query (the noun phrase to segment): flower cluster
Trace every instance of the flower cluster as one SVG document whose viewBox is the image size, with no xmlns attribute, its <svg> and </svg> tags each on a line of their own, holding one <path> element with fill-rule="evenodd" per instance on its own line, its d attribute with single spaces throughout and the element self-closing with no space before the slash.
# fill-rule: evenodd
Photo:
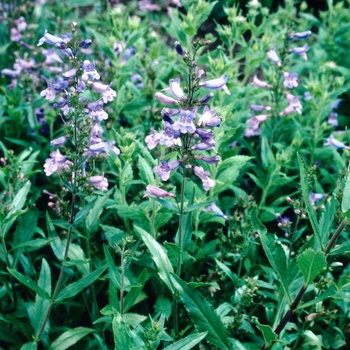
<svg viewBox="0 0 350 350">
<path fill-rule="evenodd" d="M 209 177 L 211 174 L 196 162 L 201 161 L 208 164 L 213 164 L 219 162 L 221 158 L 216 155 L 214 133 L 213 128 L 219 127 L 223 118 L 217 114 L 215 109 L 209 106 L 209 101 L 214 97 L 212 92 L 200 97 L 200 93 L 203 88 L 214 90 L 222 89 L 229 95 L 229 91 L 226 85 L 228 78 L 224 73 L 219 79 L 208 80 L 204 80 L 205 72 L 201 69 L 195 71 L 196 63 L 190 57 L 188 52 L 182 49 L 181 45 L 177 41 L 174 46 L 178 54 L 182 56 L 189 68 L 189 85 L 186 90 L 181 87 L 179 78 L 169 80 L 169 87 L 154 95 L 157 99 L 165 104 L 171 105 L 175 108 L 163 108 L 161 112 L 164 126 L 163 130 L 157 131 L 152 129 L 152 133 L 146 137 L 145 141 L 149 149 L 155 148 L 158 144 L 164 145 L 169 149 L 176 151 L 176 159 L 169 161 L 161 160 L 159 165 L 153 169 L 164 182 L 169 179 L 171 172 L 181 166 L 186 171 L 192 168 L 194 173 L 202 182 L 204 190 L 207 191 L 215 185 L 215 181 Z M 214 151 L 215 155 L 203 155 L 202 152 L 209 152 Z M 151 192 L 148 190 L 147 194 L 151 194 L 157 196 L 161 196 L 155 191 Z M 194 48 L 202 46 L 206 45 L 202 43 L 195 43 Z"/>
<path fill-rule="evenodd" d="M 284 65 L 284 55 L 281 59 L 275 47 L 272 47 L 267 53 L 267 59 L 274 63 L 276 67 L 277 74 L 283 78 L 283 83 L 284 95 L 288 104 L 282 111 L 276 110 L 269 106 L 258 105 L 252 104 L 250 107 L 251 111 L 258 112 L 272 110 L 276 115 L 282 116 L 294 113 L 302 114 L 302 106 L 300 102 L 300 97 L 292 95 L 289 91 L 294 88 L 297 88 L 299 84 L 298 79 L 298 74 L 295 72 L 286 72 Z M 246 121 L 249 126 L 245 129 L 244 136 L 248 137 L 258 135 L 260 134 L 260 124 L 273 115 L 274 113 L 265 113 L 256 115 L 254 113 L 251 118 Z M 272 89 L 276 92 L 278 92 L 279 87 L 259 79 L 255 74 L 251 85 L 253 85 L 265 89 Z M 308 51 L 308 45 L 306 44 L 301 47 L 295 47 L 288 50 L 283 50 L 284 54 L 287 52 L 291 52 L 298 55 L 307 60 L 306 52 Z M 303 39 L 311 35 L 311 31 L 304 32 L 293 32 L 288 37 L 289 40 L 298 39 L 296 40 Z M 276 79 L 276 85 L 280 80 L 281 79 Z M 276 104 L 275 109 L 279 107 Z M 275 103 L 277 99 L 275 95 Z"/>
<path fill-rule="evenodd" d="M 95 157 L 102 153 L 115 152 L 118 156 L 121 152 L 110 142 L 106 142 L 102 139 L 103 129 L 100 122 L 107 119 L 108 115 L 103 109 L 104 104 L 112 101 L 116 94 L 110 85 L 106 85 L 99 81 L 100 77 L 95 68 L 95 63 L 86 60 L 82 62 L 77 59 L 77 48 L 73 46 L 72 33 L 59 37 L 52 35 L 45 31 L 45 35 L 38 41 L 38 46 L 47 43 L 56 47 L 65 56 L 69 58 L 72 68 L 64 72 L 52 81 L 47 81 L 47 88 L 39 94 L 49 101 L 53 101 L 59 96 L 58 101 L 54 104 L 54 108 L 59 108 L 64 122 L 66 135 L 61 136 L 51 141 L 49 145 L 63 148 L 65 154 L 61 154 L 60 150 L 55 150 L 45 162 L 44 169 L 47 176 L 62 172 L 69 174 L 72 183 L 75 182 L 79 187 L 80 181 L 86 177 L 86 171 L 90 157 Z M 108 187 L 108 181 L 103 175 L 89 176 L 89 183 L 97 189 L 105 191 Z M 88 88 L 100 94 L 96 101 L 87 101 L 82 95 Z M 46 49 L 46 57 L 47 63 L 56 62 L 60 59 L 54 52 Z M 80 42 L 79 47 L 86 50 L 91 44 L 91 40 L 87 39 Z M 68 138 L 73 146 L 75 151 L 71 152 L 64 145 Z"/>
</svg>

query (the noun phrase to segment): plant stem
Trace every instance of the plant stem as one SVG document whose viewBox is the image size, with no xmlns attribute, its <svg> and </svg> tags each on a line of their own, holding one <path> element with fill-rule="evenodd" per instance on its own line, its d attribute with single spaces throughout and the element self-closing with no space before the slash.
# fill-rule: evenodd
<svg viewBox="0 0 350 350">
<path fill-rule="evenodd" d="M 291 318 L 293 316 L 294 312 L 305 293 L 307 289 L 308 285 L 308 284 L 302 286 L 293 302 L 292 303 L 289 309 L 276 328 L 274 332 L 278 335 L 284 328 Z M 326 247 L 325 254 L 326 255 L 328 255 L 342 231 L 345 227 L 348 224 L 349 220 L 348 218 L 344 218 L 329 241 Z M 265 350 L 266 348 L 266 344 L 264 343 L 261 348 L 261 350 Z"/>
<path fill-rule="evenodd" d="M 124 283 L 125 265 L 124 255 L 125 251 L 125 247 L 123 247 L 121 251 L 121 279 L 120 298 L 120 313 L 122 317 L 124 313 Z"/>
</svg>

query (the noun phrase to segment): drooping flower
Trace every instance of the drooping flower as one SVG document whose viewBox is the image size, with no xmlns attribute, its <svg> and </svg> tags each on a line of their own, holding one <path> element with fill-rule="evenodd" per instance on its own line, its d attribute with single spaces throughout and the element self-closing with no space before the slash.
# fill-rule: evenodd
<svg viewBox="0 0 350 350">
<path fill-rule="evenodd" d="M 161 102 L 167 104 L 178 104 L 179 102 L 173 98 L 170 97 L 160 92 L 156 92 L 154 96 Z"/>
<path fill-rule="evenodd" d="M 103 176 L 91 176 L 89 180 L 89 181 L 95 188 L 100 190 L 102 191 L 106 191 L 108 188 L 108 179 Z"/>
<path fill-rule="evenodd" d="M 198 166 L 194 166 L 194 171 L 195 175 L 199 177 L 202 181 L 204 190 L 208 191 L 210 188 L 215 186 L 215 181 L 209 178 L 210 173 L 207 171 L 205 171 L 203 167 Z"/>
<path fill-rule="evenodd" d="M 185 96 L 183 91 L 180 86 L 180 79 L 178 78 L 174 79 L 170 79 L 169 82 L 169 88 L 168 88 L 174 97 L 180 100 Z"/>
<path fill-rule="evenodd" d="M 270 106 L 266 106 L 251 104 L 250 107 L 251 110 L 258 111 L 271 110 L 271 107 Z"/>
<path fill-rule="evenodd" d="M 302 106 L 300 102 L 300 97 L 296 96 L 293 95 L 287 92 L 283 93 L 285 94 L 286 98 L 290 105 L 286 108 L 290 107 L 289 110 L 294 110 L 291 112 L 295 112 L 294 111 L 300 114 L 301 114 Z M 286 114 L 288 113 L 283 113 Z M 279 114 L 282 115 L 284 114 Z"/>
<path fill-rule="evenodd" d="M 309 29 L 308 31 L 300 32 L 293 32 L 289 35 L 289 39 L 295 38 L 300 39 L 304 39 L 312 35 L 312 33 Z"/>
<path fill-rule="evenodd" d="M 215 156 L 208 157 L 206 156 L 197 156 L 196 158 L 205 162 L 208 164 L 215 164 L 221 160 L 221 157 L 217 155 Z"/>
<path fill-rule="evenodd" d="M 109 101 L 113 101 L 113 99 L 116 95 L 116 92 L 112 89 L 111 89 L 110 85 L 106 85 L 98 82 L 94 82 L 88 81 L 88 84 L 90 84 L 94 90 L 102 94 L 103 99 L 104 103 L 107 103 Z"/>
<path fill-rule="evenodd" d="M 214 90 L 222 89 L 224 90 L 226 94 L 230 95 L 230 93 L 226 85 L 228 78 L 226 74 L 224 74 L 219 78 L 203 82 L 199 82 L 199 86 L 201 86 Z"/>
<path fill-rule="evenodd" d="M 315 205 L 316 201 L 323 199 L 326 195 L 321 193 L 317 193 L 311 192 L 309 197 L 312 205 Z"/>
<path fill-rule="evenodd" d="M 56 146 L 56 147 L 60 146 L 64 144 L 68 137 L 67 136 L 63 136 L 58 138 L 57 138 L 51 141 L 50 144 L 52 146 Z"/>
<path fill-rule="evenodd" d="M 335 139 L 333 135 L 330 135 L 327 139 L 324 145 L 325 146 L 332 146 L 338 149 L 350 149 L 348 146 L 347 146 L 342 142 L 336 139 Z"/>
<path fill-rule="evenodd" d="M 47 80 L 46 83 L 47 81 L 48 88 L 42 91 L 41 91 L 40 95 L 45 97 L 46 100 L 52 101 L 55 99 L 56 95 L 56 93 L 61 92 L 67 88 L 69 84 L 69 82 L 68 81 L 64 81 L 53 83 L 52 83 Z"/>
<path fill-rule="evenodd" d="M 62 169 L 63 169 L 67 171 L 69 170 L 69 166 L 74 163 L 69 161 L 66 157 L 61 154 L 59 150 L 53 151 L 50 155 L 51 158 L 46 159 L 44 166 L 44 170 L 47 176 L 49 176 L 53 174 L 53 172 L 57 171 L 58 173 L 62 171 Z"/>
<path fill-rule="evenodd" d="M 197 130 L 193 122 L 194 116 L 192 112 L 188 110 L 185 111 L 181 109 L 179 119 L 172 125 L 172 129 L 180 131 L 182 134 L 187 133 L 193 133 Z"/>
<path fill-rule="evenodd" d="M 146 191 L 143 197 L 144 198 L 150 195 L 157 197 L 175 197 L 175 195 L 171 193 L 157 187 L 151 185 L 147 185 L 146 187 Z"/>
<path fill-rule="evenodd" d="M 89 79 L 92 80 L 98 80 L 100 79 L 100 75 L 97 72 L 95 68 L 95 63 L 88 60 L 84 60 L 83 64 L 82 64 L 81 68 L 83 71 L 82 79 L 85 81 Z"/>
<path fill-rule="evenodd" d="M 272 86 L 266 82 L 262 81 L 263 80 L 258 79 L 256 75 L 254 75 L 252 83 L 254 85 L 261 88 L 271 88 Z"/>
<path fill-rule="evenodd" d="M 261 115 L 257 115 L 251 116 L 253 117 L 249 119 L 245 122 L 250 126 L 244 131 L 244 136 L 248 137 L 255 136 L 260 134 L 260 128 L 259 130 L 260 123 L 264 122 L 267 118 L 271 116 L 271 114 L 263 114 Z"/>
<path fill-rule="evenodd" d="M 267 53 L 267 55 L 268 59 L 275 63 L 277 66 L 281 66 L 281 62 L 276 52 L 276 51 L 275 47 L 271 47 L 271 48 Z"/>
<path fill-rule="evenodd" d="M 222 217 L 226 220 L 229 218 L 223 213 L 219 207 L 218 208 L 215 202 L 212 202 L 207 208 L 202 211 L 207 212 L 214 212 L 216 216 L 218 216 Z"/>
<path fill-rule="evenodd" d="M 300 56 L 305 60 L 309 59 L 307 57 L 307 56 L 306 52 L 310 49 L 309 48 L 307 44 L 305 44 L 301 47 L 296 47 L 289 50 L 292 52 Z"/>
<path fill-rule="evenodd" d="M 327 123 L 330 125 L 335 126 L 335 127 L 338 126 L 338 113 L 335 112 L 331 112 L 328 117 Z"/>
<path fill-rule="evenodd" d="M 170 176 L 170 172 L 178 167 L 180 163 L 178 160 L 174 161 L 171 161 L 167 162 L 162 160 L 161 165 L 153 167 L 153 171 L 158 174 L 158 175 L 163 181 L 167 181 L 168 180 Z"/>
<path fill-rule="evenodd" d="M 198 125 L 201 126 L 201 125 L 211 127 L 216 127 L 220 126 L 221 120 L 222 122 L 222 117 L 214 115 L 216 114 L 216 111 L 214 109 L 210 109 L 206 107 L 205 106 L 204 112 L 198 121 Z"/>
<path fill-rule="evenodd" d="M 298 83 L 297 78 L 298 80 L 298 74 L 294 72 L 290 73 L 286 72 L 283 72 L 284 82 L 283 81 L 283 86 L 290 89 L 298 87 Z"/>
<path fill-rule="evenodd" d="M 52 35 L 48 33 L 47 29 L 45 29 L 45 32 L 44 37 L 40 38 L 38 43 L 37 46 L 41 46 L 44 42 L 48 42 L 46 43 L 56 46 L 69 42 L 71 36 L 68 34 L 65 36 L 59 37 Z"/>
<path fill-rule="evenodd" d="M 108 119 L 108 115 L 103 109 L 103 102 L 101 101 L 96 101 L 91 103 L 90 102 L 87 106 L 87 110 L 88 109 L 90 113 L 90 117 L 94 120 L 98 120 L 100 121 Z"/>
</svg>

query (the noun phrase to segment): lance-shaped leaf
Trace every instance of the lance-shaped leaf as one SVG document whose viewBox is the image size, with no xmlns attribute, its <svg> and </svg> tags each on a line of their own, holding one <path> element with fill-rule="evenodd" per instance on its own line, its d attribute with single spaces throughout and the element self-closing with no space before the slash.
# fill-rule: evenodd
<svg viewBox="0 0 350 350">
<path fill-rule="evenodd" d="M 275 238 L 273 234 L 268 234 L 266 229 L 257 218 L 257 209 L 255 208 L 252 213 L 251 219 L 254 229 L 259 233 L 259 237 L 264 250 L 269 262 L 279 277 L 283 289 L 289 303 L 290 305 L 292 301 L 289 294 L 288 287 L 289 284 L 287 280 L 286 272 L 287 268 L 287 264 L 286 255 L 280 243 Z"/>
<path fill-rule="evenodd" d="M 101 266 L 101 267 L 89 274 L 80 279 L 76 282 L 71 283 L 62 290 L 60 292 L 57 297 L 56 301 L 61 301 L 65 299 L 70 298 L 76 295 L 85 288 L 91 284 L 104 272 L 107 267 L 107 265 L 106 265 Z"/>
<path fill-rule="evenodd" d="M 207 334 L 207 332 L 200 332 L 202 333 L 192 334 L 164 348 L 164 350 L 189 350 L 193 348 L 196 345 L 203 339 L 204 339 Z"/>
<path fill-rule="evenodd" d="M 132 286 L 130 290 L 126 296 L 124 302 L 124 312 L 127 312 L 134 304 L 138 296 L 139 296 L 146 281 L 147 271 L 147 269 L 144 269 L 136 281 L 140 285 Z"/>
<path fill-rule="evenodd" d="M 349 215 L 350 205 L 350 172 L 347 177 L 343 193 L 342 203 L 341 204 L 341 208 L 343 213 L 346 213 L 347 217 Z"/>
<path fill-rule="evenodd" d="M 151 251 L 152 258 L 157 267 L 157 271 L 159 276 L 168 287 L 171 292 L 175 291 L 174 290 L 170 277 L 170 273 L 174 272 L 173 268 L 164 248 L 149 234 L 144 230 L 138 226 L 134 225 L 135 230 L 140 234 L 143 240 L 147 247 Z"/>
<path fill-rule="evenodd" d="M 317 219 L 317 215 L 315 210 L 312 204 L 311 204 L 309 187 L 307 182 L 308 177 L 305 169 L 306 165 L 302 157 L 298 154 L 298 158 L 300 170 L 300 180 L 302 191 L 303 197 L 305 204 L 306 209 L 310 220 L 311 224 L 313 230 L 320 247 L 323 247 L 322 242 L 321 235 L 319 231 L 319 227 Z"/>
<path fill-rule="evenodd" d="M 220 349 L 230 349 L 226 332 L 221 319 L 212 306 L 197 290 L 194 290 L 178 277 L 171 273 L 171 278 L 174 286 L 177 290 L 195 326 L 199 331 L 208 332 L 206 339 L 209 342 Z"/>
<path fill-rule="evenodd" d="M 108 246 L 104 245 L 104 250 L 107 262 L 109 275 L 110 275 L 111 280 L 114 284 L 120 291 L 121 288 L 121 276 L 119 271 L 115 264 L 111 254 L 109 250 Z"/>
<path fill-rule="evenodd" d="M 65 332 L 56 339 L 51 345 L 49 349 L 50 350 L 63 350 L 67 349 L 78 342 L 78 341 L 84 337 L 88 334 L 95 332 L 97 331 L 95 330 L 90 328 L 82 327 L 76 327 L 78 328 L 71 329 Z"/>
<path fill-rule="evenodd" d="M 320 251 L 316 252 L 310 248 L 298 256 L 297 261 L 299 267 L 303 275 L 304 279 L 304 286 L 308 286 L 319 273 L 327 266 L 326 259 L 324 253 Z"/>
<path fill-rule="evenodd" d="M 42 288 L 38 286 L 38 284 L 28 277 L 15 270 L 8 268 L 7 268 L 10 273 L 19 281 L 37 293 L 42 298 L 50 300 L 50 297 L 48 293 Z"/>
<path fill-rule="evenodd" d="M 328 201 L 327 206 L 326 204 L 325 210 L 322 214 L 319 221 L 318 228 L 320 233 L 322 244 L 324 245 L 328 242 L 329 238 L 329 237 L 337 210 L 338 206 L 338 203 L 336 199 L 332 196 L 330 201 Z"/>
</svg>

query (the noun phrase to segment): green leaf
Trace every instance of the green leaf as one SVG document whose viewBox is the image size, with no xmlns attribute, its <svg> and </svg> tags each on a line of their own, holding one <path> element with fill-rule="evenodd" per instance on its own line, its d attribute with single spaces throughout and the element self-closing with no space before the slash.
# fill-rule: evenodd
<svg viewBox="0 0 350 350">
<path fill-rule="evenodd" d="M 174 272 L 173 268 L 164 248 L 149 234 L 144 230 L 138 226 L 134 225 L 134 229 L 140 234 L 143 240 L 147 247 L 150 251 L 154 262 L 157 267 L 157 271 L 159 276 L 167 286 L 172 293 L 174 290 L 170 277 L 170 273 Z"/>
<path fill-rule="evenodd" d="M 91 284 L 106 270 L 107 266 L 108 265 L 104 265 L 99 268 L 90 274 L 83 277 L 79 280 L 70 284 L 67 286 L 62 290 L 61 290 L 56 299 L 57 302 L 65 299 L 70 298 L 76 295 L 80 292 L 85 288 Z"/>
<path fill-rule="evenodd" d="M 95 198 L 81 209 L 77 214 L 75 217 L 73 225 L 79 225 L 84 219 L 88 214 L 90 210 L 94 205 L 97 199 L 97 197 Z"/>
<path fill-rule="evenodd" d="M 323 212 L 319 221 L 318 228 L 319 232 L 320 232 L 322 244 L 325 245 L 328 241 L 329 237 L 333 224 L 336 213 L 337 212 L 338 204 L 337 200 L 332 196 L 330 201 L 328 201 L 324 212 Z"/>
<path fill-rule="evenodd" d="M 40 296 L 45 299 L 51 300 L 50 299 L 50 297 L 48 293 L 42 288 L 37 285 L 33 280 L 17 271 L 9 268 L 6 269 L 20 282 L 28 287 L 34 291 Z"/>
<path fill-rule="evenodd" d="M 219 261 L 220 260 L 215 259 L 216 263 L 222 270 L 231 280 L 235 285 L 238 283 L 238 280 L 235 274 L 231 271 L 229 267 L 228 267 L 224 264 Z"/>
<path fill-rule="evenodd" d="M 179 214 L 179 210 L 178 209 L 175 205 L 175 204 L 166 200 L 161 199 L 156 197 L 152 197 L 152 200 L 154 200 L 159 203 L 166 208 L 176 213 L 177 214 Z"/>
<path fill-rule="evenodd" d="M 184 304 L 193 322 L 197 329 L 204 332 L 208 332 L 206 339 L 209 342 L 220 349 L 230 349 L 230 348 L 224 326 L 219 316 L 205 298 L 196 290 L 194 290 L 178 277 L 171 273 L 171 279 L 175 288 L 178 290 L 180 297 Z"/>
<path fill-rule="evenodd" d="M 211 201 L 207 202 L 206 202 L 195 204 L 193 204 L 186 207 L 188 208 L 185 208 L 184 213 L 190 212 L 211 204 L 213 202 Z"/>
<path fill-rule="evenodd" d="M 138 207 L 131 207 L 127 205 L 115 204 L 107 207 L 111 209 L 113 208 L 117 209 L 117 214 L 122 218 L 129 218 L 136 221 L 143 221 L 147 220 L 147 218 L 142 210 Z"/>
<path fill-rule="evenodd" d="M 264 339 L 267 346 L 267 347 L 271 345 L 273 339 L 275 339 L 278 337 L 276 333 L 272 330 L 271 326 L 267 325 L 264 325 L 260 324 L 257 317 L 253 316 L 251 320 L 253 320 L 252 321 L 262 333 Z"/>
<path fill-rule="evenodd" d="M 252 224 L 255 230 L 259 233 L 259 237 L 264 250 L 270 264 L 273 268 L 279 277 L 281 284 L 290 305 L 292 301 L 289 294 L 288 289 L 288 285 L 286 273 L 287 265 L 286 255 L 280 243 L 276 239 L 274 235 L 268 234 L 266 229 L 257 218 L 257 208 L 254 208 L 251 216 Z"/>
<path fill-rule="evenodd" d="M 150 184 L 154 183 L 155 179 L 154 177 L 154 173 L 152 168 L 146 160 L 140 155 L 138 157 L 139 172 L 141 180 L 146 184 Z"/>
<path fill-rule="evenodd" d="M 88 234 L 88 237 L 90 237 L 98 230 L 99 224 L 99 220 L 101 213 L 102 215 L 103 207 L 108 199 L 112 191 L 108 191 L 105 195 L 98 198 L 94 206 L 90 211 L 86 218 L 86 226 Z"/>
<path fill-rule="evenodd" d="M 136 300 L 140 294 L 143 288 L 146 281 L 147 273 L 147 269 L 145 268 L 139 276 L 137 280 L 137 283 L 139 283 L 139 286 L 133 286 L 130 290 L 126 296 L 124 300 L 124 312 L 127 312 L 134 304 Z"/>
<path fill-rule="evenodd" d="M 342 203 L 341 204 L 341 208 L 343 213 L 347 213 L 350 209 L 350 172 L 347 177 L 343 193 Z"/>
<path fill-rule="evenodd" d="M 57 234 L 54 226 L 48 212 L 46 212 L 46 220 L 48 235 L 49 238 L 52 239 L 52 243 L 50 245 L 52 249 L 54 254 L 59 261 L 62 261 L 63 259 L 65 248 L 60 238 Z"/>
<path fill-rule="evenodd" d="M 87 335 L 91 333 L 96 332 L 96 330 L 90 328 L 82 327 L 76 327 L 78 328 L 71 329 L 65 332 L 61 335 L 53 342 L 49 348 L 49 350 L 63 350 L 67 349 L 78 342 L 81 339 Z"/>
<path fill-rule="evenodd" d="M 164 350 L 189 350 L 193 348 L 196 345 L 203 339 L 205 338 L 208 333 L 209 332 L 200 332 L 202 333 L 192 334 L 164 348 Z"/>
<path fill-rule="evenodd" d="M 326 258 L 324 253 L 320 251 L 316 252 L 313 249 L 309 248 L 302 253 L 298 256 L 297 261 L 299 267 L 304 277 L 304 286 L 308 286 L 313 280 L 327 265 Z"/>
<path fill-rule="evenodd" d="M 35 333 L 37 333 L 43 322 L 45 315 L 46 310 L 49 306 L 50 301 L 41 297 L 37 294 L 35 299 L 34 314 L 34 327 Z M 50 297 L 51 295 L 51 271 L 49 265 L 45 259 L 42 259 L 42 262 L 38 282 L 38 286 L 47 292 Z M 46 329 L 50 326 L 47 324 Z"/>
<path fill-rule="evenodd" d="M 2 227 L 2 236 L 4 239 L 6 235 L 9 230 L 16 219 L 17 216 L 21 214 L 20 210 L 21 211 L 26 201 L 31 185 L 30 181 L 27 181 L 24 185 L 18 192 L 13 200 L 11 204 L 10 210 L 6 216 Z"/>
<path fill-rule="evenodd" d="M 34 342 L 30 342 L 30 343 L 23 344 L 23 346 L 19 349 L 22 350 L 37 350 L 37 348 L 38 344 Z"/>
<path fill-rule="evenodd" d="M 310 198 L 310 193 L 308 183 L 307 181 L 308 177 L 306 171 L 306 165 L 302 157 L 298 154 L 298 158 L 300 170 L 300 181 L 302 190 L 303 198 L 308 215 L 314 232 L 317 240 L 321 248 L 322 247 L 322 241 L 321 236 L 318 229 L 319 228 L 317 220 L 317 215 L 315 210 L 311 203 Z"/>
<path fill-rule="evenodd" d="M 106 261 L 107 261 L 109 275 L 112 281 L 116 287 L 120 290 L 121 288 L 121 277 L 120 273 L 118 269 L 115 265 L 112 255 L 110 253 L 108 246 L 104 245 L 104 252 L 106 257 Z"/>
<path fill-rule="evenodd" d="M 337 288 L 333 285 L 331 285 L 327 290 L 320 295 L 316 297 L 312 300 L 308 302 L 299 304 L 299 306 L 295 309 L 297 310 L 301 310 L 305 308 L 309 307 L 313 305 L 329 298 L 331 298 L 336 294 L 337 290 Z"/>
</svg>

